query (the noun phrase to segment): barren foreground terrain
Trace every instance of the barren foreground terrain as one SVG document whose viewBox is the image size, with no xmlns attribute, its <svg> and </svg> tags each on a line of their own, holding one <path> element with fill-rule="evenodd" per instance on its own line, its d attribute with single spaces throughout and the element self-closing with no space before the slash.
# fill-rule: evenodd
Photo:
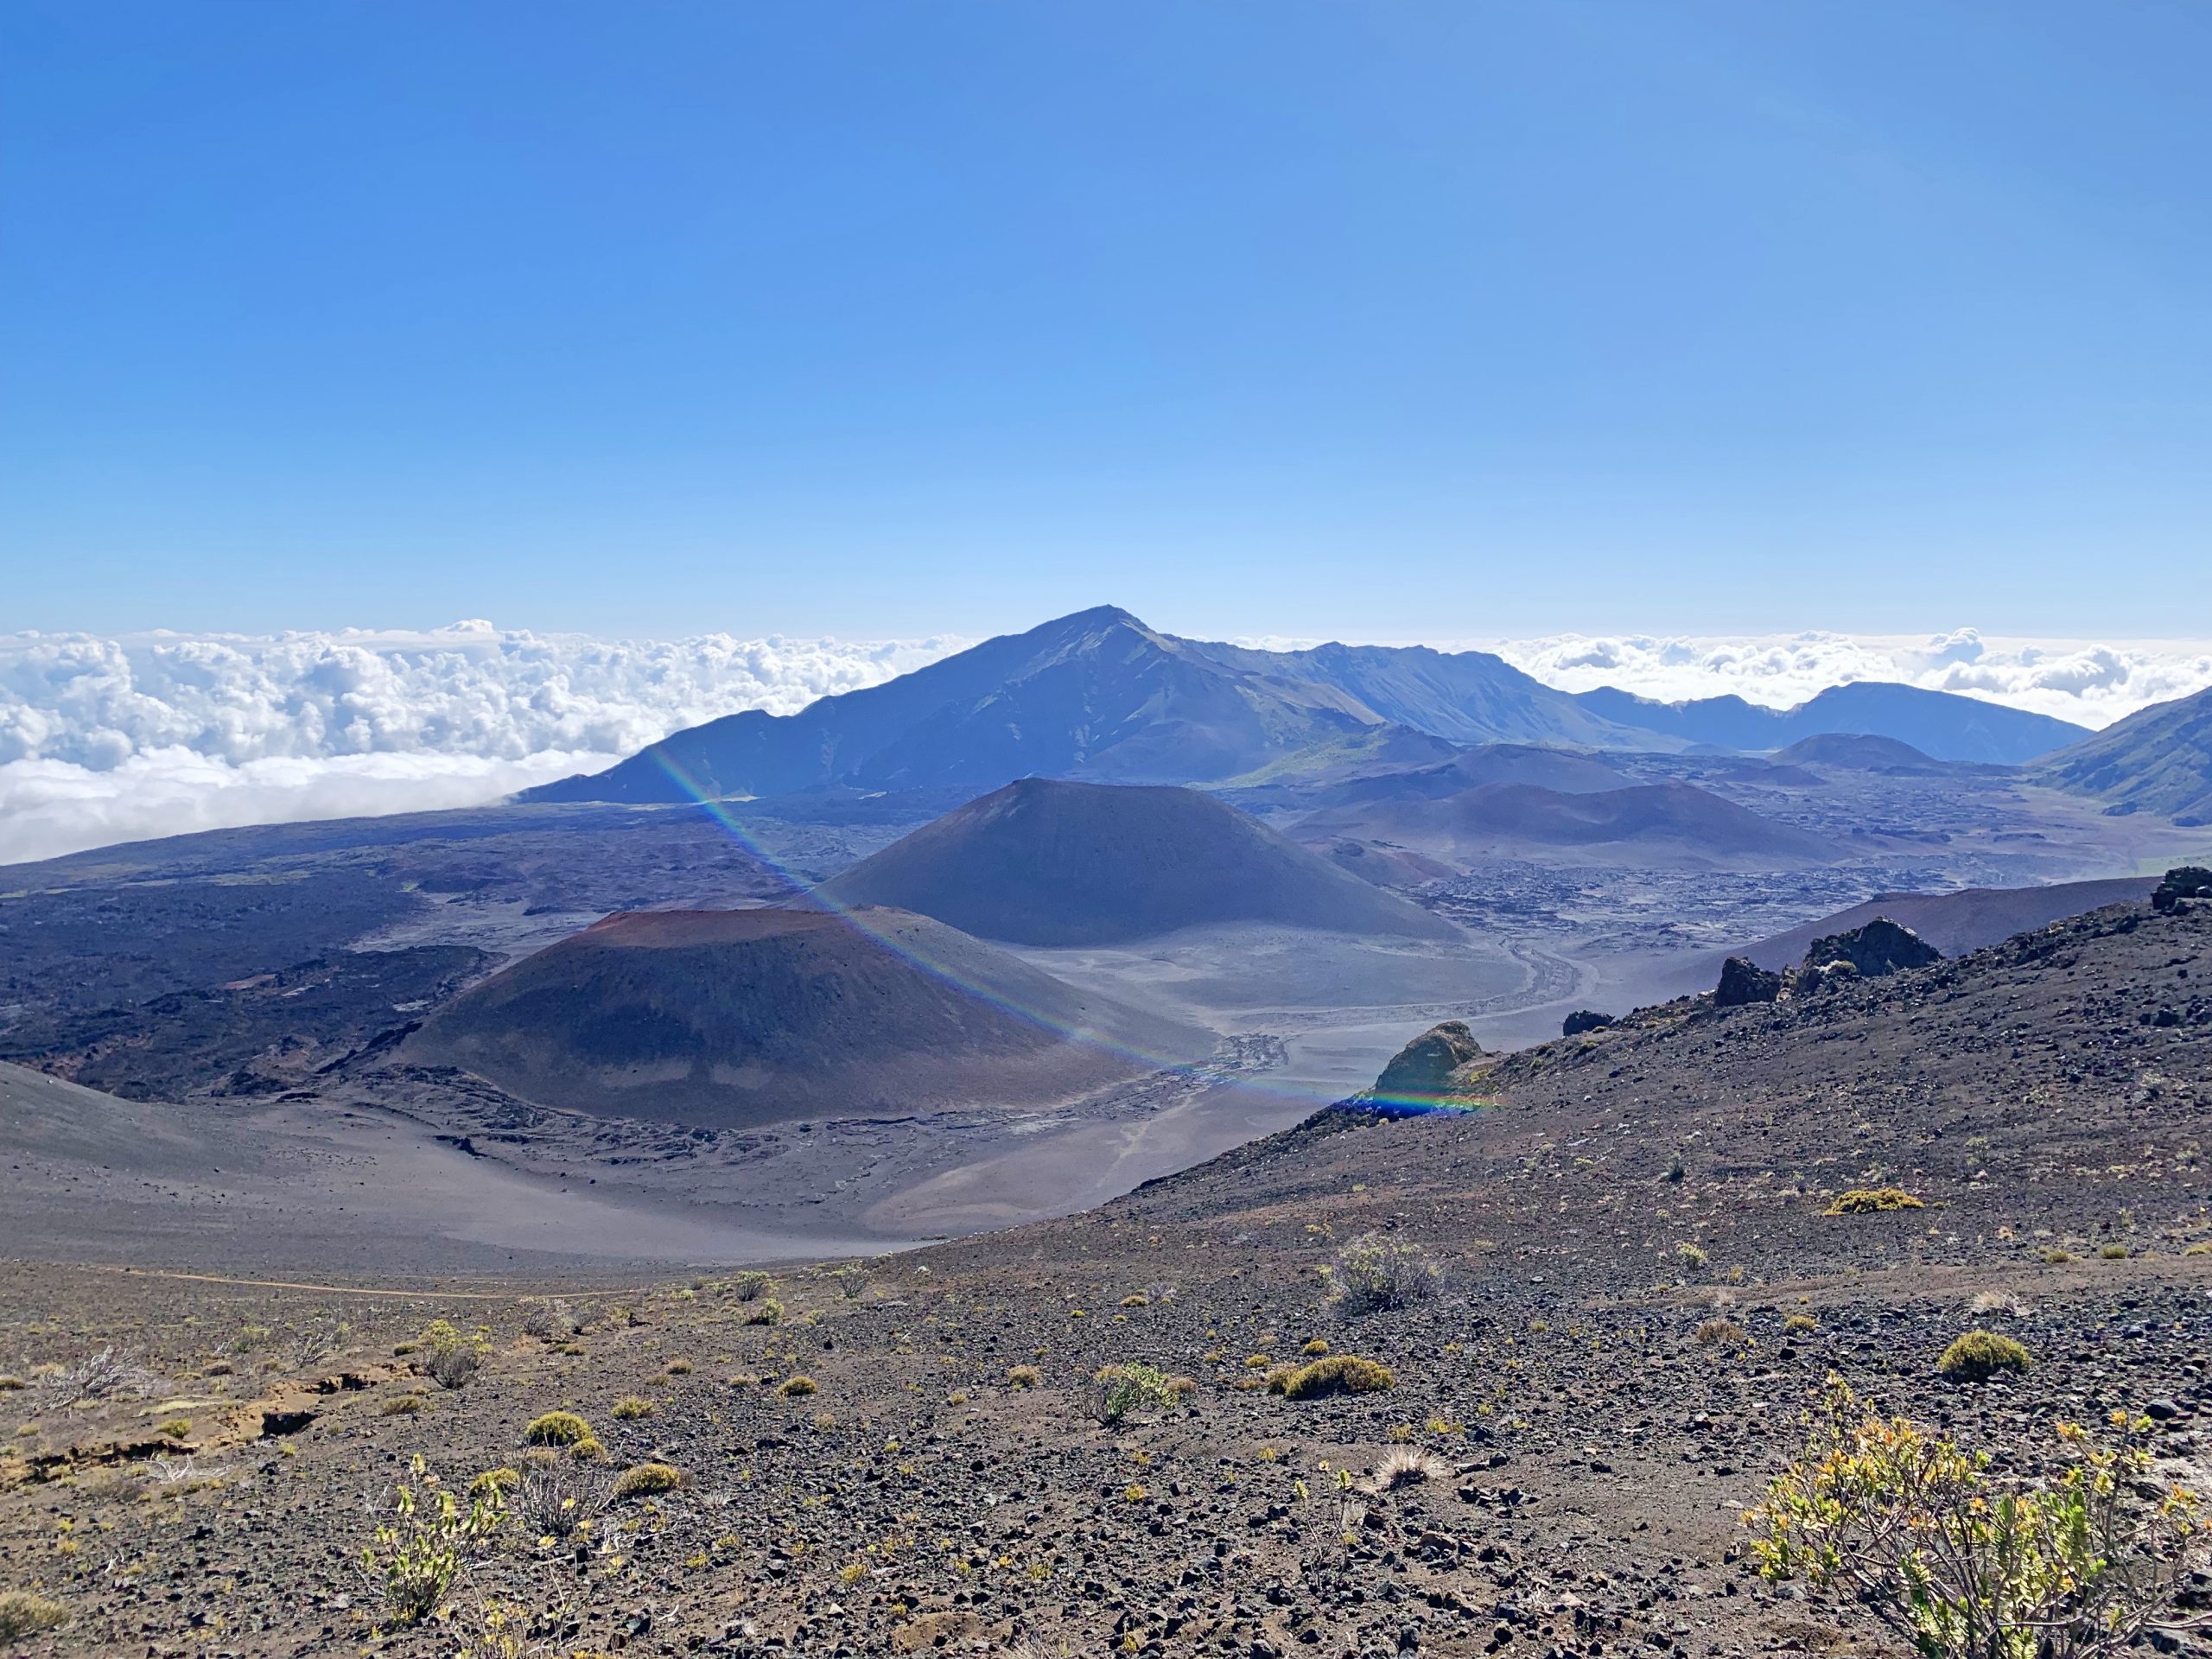
<svg viewBox="0 0 2212 1659">
<path fill-rule="evenodd" d="M 1488 1109 L 1390 1122 L 1338 1111 L 1083 1214 L 904 1255 L 753 1280 L 246 1283 L 18 1262 L 0 1274 L 0 1355 L 27 1387 L 0 1395 L 16 1430 L 0 1472 L 0 1548 L 8 1587 L 36 1589 L 69 1616 L 26 1651 L 153 1655 L 994 1652 L 1284 1655 L 1894 1652 L 1851 1612 L 1751 1573 L 1738 1514 L 1802 1438 L 1797 1417 L 1827 1376 L 2031 1471 L 2056 1455 L 2057 1423 L 2145 1410 L 2166 1474 L 2205 1480 L 2212 1215 L 2200 1143 L 2212 1094 L 2212 913 L 2103 911 L 1954 963 L 1746 1010 L 1688 1001 L 1498 1063 Z M 467 1541 L 445 1615 L 404 1630 L 360 1560 L 404 1484 L 420 1516 L 499 1468 L 523 1477 L 496 1529 Z M 1363 1236 L 1414 1248 L 1443 1273 L 1437 1294 L 1362 1315 L 1332 1297 L 1328 1268 Z M 1386 1367 L 1385 1390 L 1294 1399 L 1264 1380 L 1327 1347 Z M 1936 1358 L 1974 1326 L 2016 1337 L 2032 1357 L 2027 1375 L 1971 1384 L 1943 1380 Z M 1092 1374 L 1107 1363 L 1144 1363 L 1190 1383 L 1106 1421 Z M 588 1424 L 595 1455 L 526 1444 L 532 1422 L 562 1408 Z M 1924 1207 L 1829 1216 L 1839 1192 L 1887 1184 Z M 482 1365 L 448 1389 L 436 1351 L 483 1327 Z M 107 1349 L 130 1367 L 107 1393 L 67 1400 Z"/>
</svg>

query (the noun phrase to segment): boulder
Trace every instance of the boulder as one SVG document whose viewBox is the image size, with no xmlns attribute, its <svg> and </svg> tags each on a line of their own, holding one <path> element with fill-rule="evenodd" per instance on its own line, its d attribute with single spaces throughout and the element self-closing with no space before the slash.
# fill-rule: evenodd
<svg viewBox="0 0 2212 1659">
<path fill-rule="evenodd" d="M 1782 976 L 1762 969 L 1745 957 L 1731 957 L 1725 961 L 1714 995 L 1715 1006 L 1725 1007 L 1777 1001 L 1783 988 Z"/>
<path fill-rule="evenodd" d="M 2177 909 L 2183 899 L 2212 899 L 2212 870 L 2201 867 L 2183 866 L 2170 869 L 2152 894 L 2152 904 L 2156 910 L 2168 911 Z"/>
<path fill-rule="evenodd" d="M 1815 940 L 1803 960 L 1806 968 L 1824 968 L 1835 963 L 1847 963 L 1862 977 L 1878 977 L 1904 969 L 1923 967 L 1942 960 L 1942 954 L 1910 928 L 1879 916 L 1855 929 Z"/>
<path fill-rule="evenodd" d="M 1570 1013 L 1562 1022 L 1562 1036 L 1572 1037 L 1614 1024 L 1613 1015 L 1586 1009 Z"/>
<path fill-rule="evenodd" d="M 1371 1093 L 1379 1097 L 1433 1097 L 1448 1094 L 1455 1071 L 1483 1056 L 1484 1052 L 1464 1021 L 1443 1021 L 1408 1044 L 1382 1070 Z"/>
</svg>

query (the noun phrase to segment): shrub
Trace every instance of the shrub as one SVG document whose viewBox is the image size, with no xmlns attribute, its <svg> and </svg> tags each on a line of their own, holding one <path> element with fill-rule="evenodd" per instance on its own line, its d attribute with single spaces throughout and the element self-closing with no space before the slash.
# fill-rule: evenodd
<svg viewBox="0 0 2212 1659">
<path fill-rule="evenodd" d="M 426 1408 L 426 1401 L 418 1394 L 404 1394 L 387 1398 L 379 1408 L 379 1414 L 386 1416 L 409 1415 L 419 1414 Z"/>
<path fill-rule="evenodd" d="M 22 1378 L 13 1374 L 0 1374 L 0 1392 L 8 1392 L 22 1390 L 27 1386 Z"/>
<path fill-rule="evenodd" d="M 419 1456 L 413 1460 L 412 1482 L 397 1487 L 391 1517 L 379 1526 L 361 1555 L 364 1572 L 383 1587 L 386 1614 L 396 1626 L 417 1624 L 437 1613 L 466 1563 L 467 1554 L 496 1529 L 505 1512 L 501 1497 L 496 1491 L 473 1499 L 465 1512 L 450 1491 L 437 1491 L 427 1506 L 417 1499 L 416 1488 L 426 1484 L 426 1466 Z"/>
<path fill-rule="evenodd" d="M 2201 1241 L 2189 1244 L 2181 1253 L 2184 1257 L 2194 1257 L 2212 1255 L 2212 1241 Z"/>
<path fill-rule="evenodd" d="M 1043 1381 L 1041 1372 L 1033 1365 L 1018 1364 L 1010 1368 L 1006 1375 L 1008 1385 L 1016 1389 L 1031 1389 L 1039 1386 Z"/>
<path fill-rule="evenodd" d="M 1785 1319 L 1783 1327 L 1785 1335 L 1808 1335 L 1817 1332 L 1818 1327 L 1816 1320 L 1808 1315 L 1802 1313 L 1792 1313 Z"/>
<path fill-rule="evenodd" d="M 1386 1453 L 1376 1467 L 1370 1484 L 1373 1491 L 1386 1492 L 1402 1485 L 1433 1480 L 1440 1481 L 1450 1478 L 1454 1472 L 1452 1465 L 1430 1452 L 1403 1446 Z"/>
<path fill-rule="evenodd" d="M 519 1524 L 534 1538 L 566 1538 L 603 1510 L 610 1500 L 611 1484 L 604 1474 L 575 1463 L 556 1463 L 530 1470 L 514 1490 L 511 1507 Z"/>
<path fill-rule="evenodd" d="M 1961 1336 L 1950 1344 L 1938 1361 L 1936 1369 L 1942 1376 L 1953 1382 L 1982 1382 L 2003 1370 L 2024 1376 L 2031 1370 L 2031 1356 L 2024 1345 L 2010 1337 L 1977 1329 Z"/>
<path fill-rule="evenodd" d="M 189 1437 L 192 1427 L 190 1419 L 180 1416 L 167 1420 L 158 1426 L 156 1432 L 164 1438 L 181 1441 Z"/>
<path fill-rule="evenodd" d="M 517 1486 L 521 1479 L 520 1474 L 513 1468 L 502 1466 L 481 1471 L 473 1478 L 467 1489 L 467 1495 L 473 1498 L 493 1493 L 504 1495 Z"/>
<path fill-rule="evenodd" d="M 1733 1321 L 1724 1318 L 1713 1318 L 1702 1322 L 1696 1329 L 1695 1340 L 1703 1346 L 1740 1346 L 1749 1342 L 1749 1336 L 1743 1327 Z"/>
<path fill-rule="evenodd" d="M 1118 1306 L 1125 1309 L 1146 1307 L 1149 1305 L 1149 1297 L 1139 1292 L 1122 1298 Z"/>
<path fill-rule="evenodd" d="M 1303 1344 L 1300 1351 L 1306 1356 L 1317 1357 L 1326 1355 L 1331 1350 L 1331 1345 L 1325 1339 L 1316 1338 Z"/>
<path fill-rule="evenodd" d="M 30 1591 L 0 1592 L 0 1644 L 11 1644 L 66 1623 L 69 1616 L 67 1609 L 59 1603 Z"/>
<path fill-rule="evenodd" d="M 1685 1242 L 1678 1244 L 1675 1253 L 1677 1259 L 1691 1270 L 1701 1270 L 1707 1265 L 1709 1258 L 1707 1251 L 1693 1243 Z"/>
<path fill-rule="evenodd" d="M 1770 1484 L 1764 1503 L 1745 1517 L 1758 1532 L 1752 1547 L 1764 1576 L 1774 1580 L 1800 1577 L 1877 1617 L 1927 1659 L 2084 1659 L 2126 1648 L 2170 1605 L 2181 1584 L 2212 1558 L 2212 1540 L 2199 1501 L 2183 1488 L 2152 1483 L 2152 1459 L 2140 1443 L 2151 1423 L 2115 1413 L 2120 1444 L 2100 1448 L 2077 1427 L 2059 1428 L 2069 1462 L 2056 1480 L 2041 1485 L 2005 1482 L 1991 1475 L 1986 1454 L 1970 1454 L 1901 1419 L 1887 1421 L 1863 1409 L 1847 1388 L 1835 1381 L 1814 1422 L 1805 1452 Z"/>
<path fill-rule="evenodd" d="M 622 1421 L 633 1421 L 649 1419 L 654 1414 L 656 1408 L 652 1402 L 639 1396 L 632 1395 L 619 1400 L 611 1409 L 611 1414 L 615 1420 Z"/>
<path fill-rule="evenodd" d="M 586 1420 L 577 1414 L 564 1410 L 556 1410 L 543 1414 L 533 1421 L 525 1430 L 524 1443 L 534 1446 L 571 1447 L 593 1438 L 593 1432 Z"/>
<path fill-rule="evenodd" d="M 1395 1376 L 1379 1363 L 1350 1355 L 1331 1355 L 1297 1368 L 1285 1368 L 1268 1379 L 1268 1389 L 1294 1401 L 1344 1394 L 1354 1395 L 1385 1391 L 1395 1387 Z"/>
<path fill-rule="evenodd" d="M 1821 1213 L 1827 1217 L 1892 1211 L 1923 1208 L 1923 1201 L 1911 1193 L 1893 1186 L 1852 1189 L 1840 1192 Z"/>
<path fill-rule="evenodd" d="M 670 1360 L 664 1368 L 664 1373 L 671 1376 L 681 1376 L 691 1374 L 695 1369 L 693 1363 L 687 1358 L 679 1358 Z"/>
<path fill-rule="evenodd" d="M 779 1386 L 777 1392 L 784 1397 L 801 1397 L 812 1395 L 817 1392 L 818 1386 L 815 1380 L 804 1375 L 793 1375 Z"/>
<path fill-rule="evenodd" d="M 541 1339 L 569 1337 L 581 1330 L 581 1323 L 566 1300 L 554 1299 L 530 1305 L 522 1327 L 526 1335 Z"/>
<path fill-rule="evenodd" d="M 658 1494 L 675 1490 L 683 1484 L 684 1478 L 681 1471 L 673 1465 L 662 1461 L 650 1461 L 626 1470 L 614 1482 L 612 1490 L 612 1499 L 616 1502 Z"/>
<path fill-rule="evenodd" d="M 150 1370 L 107 1345 L 82 1359 L 47 1370 L 35 1378 L 34 1387 L 41 1408 L 52 1409 L 91 1401 L 142 1395 L 164 1391 L 159 1380 Z"/>
<path fill-rule="evenodd" d="M 480 1328 L 467 1337 L 448 1320 L 439 1319 L 427 1326 L 419 1346 L 429 1354 L 422 1369 L 441 1388 L 454 1391 L 464 1387 L 480 1369 L 493 1350 L 488 1331 Z"/>
<path fill-rule="evenodd" d="M 772 1276 L 764 1271 L 748 1270 L 736 1274 L 728 1282 L 728 1288 L 731 1294 L 740 1302 L 753 1302 L 766 1295 L 773 1285 Z"/>
<path fill-rule="evenodd" d="M 1341 1311 L 1354 1316 L 1406 1307 L 1433 1297 L 1441 1287 L 1442 1272 L 1417 1243 L 1389 1240 L 1370 1233 L 1351 1240 L 1341 1250 L 1332 1275 L 1332 1294 Z"/>
<path fill-rule="evenodd" d="M 749 1309 L 743 1322 L 749 1325 L 775 1325 L 780 1324 L 785 1310 L 780 1301 L 770 1297 Z"/>
<path fill-rule="evenodd" d="M 1176 1379 L 1150 1365 L 1136 1363 L 1107 1364 L 1093 1375 L 1093 1415 L 1103 1425 L 1117 1424 L 1135 1410 L 1170 1408 L 1179 1397 L 1173 1387 Z"/>
<path fill-rule="evenodd" d="M 2099 1253 L 2101 1259 L 2109 1260 L 2120 1260 L 2126 1259 L 2130 1253 L 2126 1246 L 2117 1243 L 2109 1243 L 2101 1247 Z"/>
</svg>

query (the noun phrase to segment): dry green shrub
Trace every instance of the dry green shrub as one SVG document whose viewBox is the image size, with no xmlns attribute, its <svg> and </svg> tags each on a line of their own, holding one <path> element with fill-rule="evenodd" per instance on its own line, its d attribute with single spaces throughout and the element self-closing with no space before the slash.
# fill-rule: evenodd
<svg viewBox="0 0 2212 1659">
<path fill-rule="evenodd" d="M 1802 1313 L 1790 1313 L 1783 1321 L 1783 1331 L 1785 1335 L 1808 1335 L 1816 1333 L 1819 1327 L 1816 1320 L 1811 1316 Z"/>
<path fill-rule="evenodd" d="M 640 1396 L 630 1395 L 617 1401 L 611 1409 L 611 1415 L 618 1421 L 636 1421 L 649 1419 L 655 1414 L 656 1408 L 653 1402 Z"/>
<path fill-rule="evenodd" d="M 1923 1201 L 1911 1193 L 1894 1186 L 1851 1189 L 1840 1193 L 1821 1213 L 1827 1217 L 1885 1212 L 1924 1208 Z"/>
<path fill-rule="evenodd" d="M 489 1331 L 482 1326 L 466 1335 L 449 1321 L 440 1318 L 427 1325 L 417 1348 L 427 1354 L 422 1370 L 442 1389 L 459 1390 L 473 1379 L 493 1351 Z"/>
<path fill-rule="evenodd" d="M 554 1410 L 540 1415 L 527 1427 L 524 1437 L 525 1443 L 531 1446 L 571 1447 L 594 1438 L 592 1429 L 586 1420 L 575 1413 L 565 1410 Z"/>
<path fill-rule="evenodd" d="M 1715 1317 L 1704 1321 L 1696 1328 L 1695 1339 L 1700 1345 L 1710 1347 L 1727 1346 L 1733 1347 L 1745 1345 L 1750 1340 L 1748 1332 L 1739 1325 L 1731 1319 Z"/>
<path fill-rule="evenodd" d="M 65 1624 L 70 1616 L 67 1609 L 60 1603 L 30 1591 L 0 1592 L 0 1644 L 10 1645 Z"/>
<path fill-rule="evenodd" d="M 1007 1383 L 1014 1389 L 1033 1389 L 1040 1385 L 1043 1380 L 1041 1372 L 1033 1365 L 1018 1364 L 1010 1368 L 1007 1374 Z"/>
<path fill-rule="evenodd" d="M 1332 1297 L 1340 1312 L 1354 1317 L 1407 1307 L 1433 1298 L 1442 1287 L 1442 1270 L 1416 1243 L 1388 1239 L 1371 1233 L 1351 1240 L 1342 1249 L 1329 1274 Z"/>
<path fill-rule="evenodd" d="M 1176 1379 L 1152 1366 L 1140 1363 L 1108 1363 L 1093 1375 L 1092 1414 L 1101 1424 L 1116 1425 L 1137 1410 L 1166 1410 L 1181 1398 L 1175 1389 Z"/>
<path fill-rule="evenodd" d="M 2031 1361 L 2028 1350 L 2015 1338 L 1982 1330 L 1974 1330 L 1960 1337 L 1948 1345 L 1936 1363 L 1939 1374 L 1952 1382 L 1980 1382 L 2004 1370 L 2024 1376 L 2031 1370 Z"/>
<path fill-rule="evenodd" d="M 1832 1381 L 1802 1456 L 1770 1484 L 1763 1504 L 1747 1515 L 1762 1574 L 1773 1580 L 1802 1578 L 1846 1606 L 1871 1612 L 1925 1659 L 2089 1659 L 2118 1652 L 2167 1615 L 2181 1586 L 2212 1560 L 2212 1541 L 2201 1500 L 2182 1487 L 2155 1479 L 2148 1420 L 2113 1414 L 2116 1444 L 2099 1445 L 2076 1426 L 2059 1426 L 2063 1471 L 2044 1483 L 1995 1475 L 1987 1454 L 1969 1453 L 1902 1419 L 1887 1421 L 1865 1409 L 1840 1381 Z"/>
<path fill-rule="evenodd" d="M 579 1463 L 557 1461 L 529 1470 L 513 1491 L 510 1505 L 517 1522 L 531 1539 L 564 1539 L 589 1522 L 609 1504 L 613 1485 L 605 1474 Z"/>
<path fill-rule="evenodd" d="M 758 1270 L 746 1270 L 734 1274 L 728 1281 L 728 1287 L 730 1294 L 740 1302 L 752 1302 L 766 1296 L 774 1283 L 772 1274 Z"/>
<path fill-rule="evenodd" d="M 502 1496 L 495 1491 L 474 1497 L 465 1510 L 449 1491 L 430 1491 L 425 1463 L 418 1455 L 413 1461 L 411 1479 L 397 1489 L 392 1511 L 361 1552 L 362 1571 L 383 1589 L 385 1615 L 393 1625 L 410 1627 L 437 1614 L 471 1555 L 496 1530 L 505 1514 Z M 416 1496 L 419 1490 L 428 1495 L 427 1502 Z"/>
<path fill-rule="evenodd" d="M 781 1323 L 785 1311 L 782 1304 L 778 1299 L 769 1298 L 750 1307 L 745 1315 L 744 1323 L 749 1325 L 776 1325 Z"/>
<path fill-rule="evenodd" d="M 812 1395 L 818 1391 L 818 1384 L 811 1377 L 803 1375 L 793 1375 L 779 1386 L 777 1392 L 784 1397 L 801 1397 Z"/>
<path fill-rule="evenodd" d="M 624 1471 L 615 1480 L 611 1493 L 613 1502 L 622 1502 L 639 1497 L 657 1495 L 676 1490 L 684 1484 L 684 1476 L 675 1465 L 654 1459 Z"/>
<path fill-rule="evenodd" d="M 1325 1397 L 1334 1395 L 1354 1395 L 1386 1391 L 1395 1387 L 1395 1377 L 1387 1368 L 1376 1362 L 1350 1355 L 1330 1355 L 1300 1367 L 1281 1369 L 1268 1378 L 1266 1387 L 1293 1401 Z"/>
</svg>

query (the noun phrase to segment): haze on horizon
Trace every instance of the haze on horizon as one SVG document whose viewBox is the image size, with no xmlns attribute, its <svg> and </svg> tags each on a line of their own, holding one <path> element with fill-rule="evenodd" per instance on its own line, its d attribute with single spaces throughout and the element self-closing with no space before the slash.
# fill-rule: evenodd
<svg viewBox="0 0 2212 1659">
<path fill-rule="evenodd" d="M 1560 634 L 1927 633 L 1968 622 L 1991 634 L 2107 641 L 2166 635 L 2212 549 L 2212 209 L 2202 193 L 2212 12 L 2182 5 L 1486 5 L 862 3 L 834 9 L 301 3 L 276 10 L 24 0 L 0 18 L 11 95 L 0 108 L 1 520 L 13 628 L 116 633 L 438 626 L 461 616 L 607 637 L 976 638 L 1109 599 L 1187 635 L 1495 639 Z"/>
</svg>

